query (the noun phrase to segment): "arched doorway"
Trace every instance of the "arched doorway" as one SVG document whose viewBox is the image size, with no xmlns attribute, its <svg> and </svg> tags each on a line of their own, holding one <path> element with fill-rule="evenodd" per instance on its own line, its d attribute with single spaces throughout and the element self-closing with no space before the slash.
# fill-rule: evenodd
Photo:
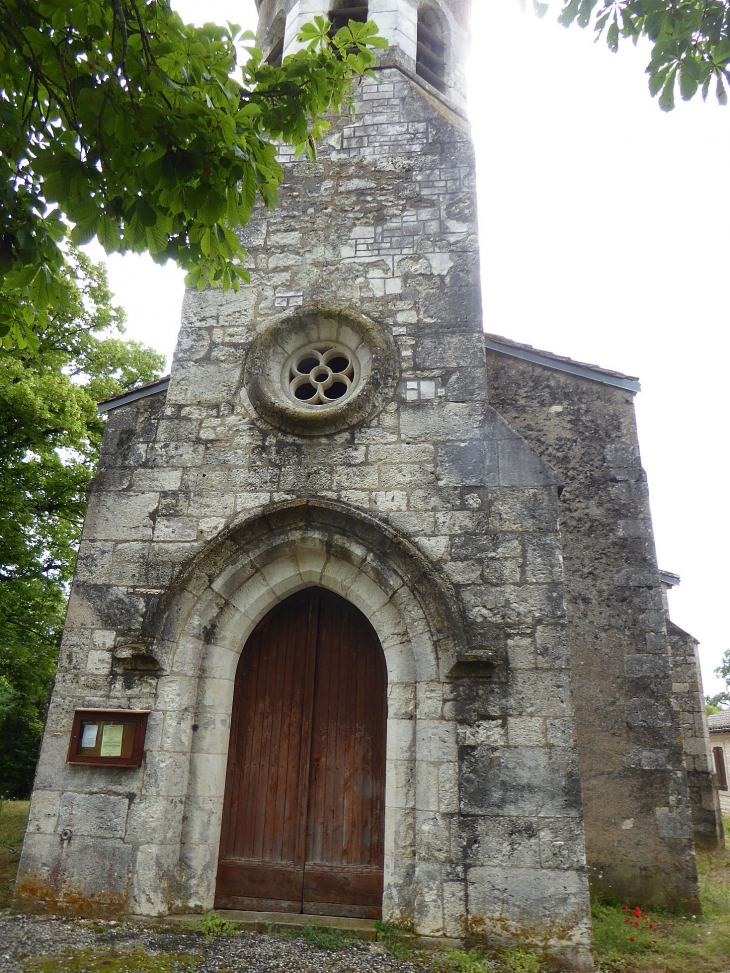
<svg viewBox="0 0 730 973">
<path fill-rule="evenodd" d="M 215 901 L 215 907 L 378 918 L 381 914 L 383 883 L 387 674 L 383 652 L 373 628 L 363 614 L 343 598 L 321 588 L 308 588 L 279 603 L 257 626 L 243 649 L 236 674 Z"/>
</svg>

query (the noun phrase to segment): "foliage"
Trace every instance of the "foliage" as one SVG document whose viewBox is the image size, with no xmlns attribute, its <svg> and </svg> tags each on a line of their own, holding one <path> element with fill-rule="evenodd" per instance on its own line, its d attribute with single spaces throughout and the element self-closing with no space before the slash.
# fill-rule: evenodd
<svg viewBox="0 0 730 973">
<path fill-rule="evenodd" d="M 307 925 L 301 929 L 301 934 L 309 945 L 323 950 L 332 951 L 343 949 L 348 942 L 336 928 L 318 927 Z"/>
<path fill-rule="evenodd" d="M 240 263 L 245 254 L 235 230 L 247 222 L 258 194 L 267 206 L 275 204 L 282 173 L 273 139 L 313 153 L 315 141 L 328 128 L 325 112 L 345 106 L 353 78 L 366 74 L 374 63 L 374 48 L 387 46 L 373 23 L 351 23 L 329 38 L 329 21 L 320 17 L 302 29 L 304 49 L 285 58 L 280 67 L 265 63 L 250 34 L 233 25 L 187 26 L 164 0 L 0 0 L 0 337 L 6 344 L 31 345 L 69 301 L 62 243 L 68 234 L 76 245 L 96 237 L 107 252 L 148 251 L 159 263 L 171 258 L 187 271 L 188 285 L 235 287 L 248 276 Z"/>
<path fill-rule="evenodd" d="M 699 862 L 702 916 L 650 913 L 638 931 L 630 921 L 627 925 L 627 912 L 619 905 L 594 904 L 592 910 L 595 955 L 601 970 L 614 973 L 655 973 L 659 970 L 670 970 L 674 973 L 715 973 L 726 968 L 730 947 L 730 856 L 726 850 L 704 856 Z M 648 928 L 650 922 L 654 927 L 653 931 Z"/>
<path fill-rule="evenodd" d="M 668 112 L 675 107 L 675 95 L 677 87 L 682 99 L 689 101 L 699 90 L 705 100 L 712 86 L 719 104 L 727 104 L 726 84 L 730 81 L 730 5 L 724 0 L 687 0 L 677 3 L 672 0 L 564 0 L 559 22 L 566 26 L 575 23 L 582 27 L 592 25 L 598 38 L 604 34 L 609 49 L 615 53 L 623 40 L 636 44 L 639 38 L 647 38 L 652 45 L 650 61 L 646 69 L 652 96 L 659 96 L 660 109 Z M 547 5 L 534 0 L 535 8 L 541 16 L 547 9 Z"/>
<path fill-rule="evenodd" d="M 71 577 L 85 505 L 87 485 L 95 466 L 104 426 L 96 411 L 96 402 L 159 375 L 165 359 L 154 351 L 118 337 L 124 315 L 113 306 L 104 270 L 80 253 L 72 252 L 63 267 L 64 284 L 69 298 L 62 313 L 50 317 L 36 348 L 0 348 L 0 540 L 0 739 L 0 793 L 22 798 L 29 793 L 62 626 L 67 584 Z"/>
<path fill-rule="evenodd" d="M 6 801 L 0 802 L 0 911 L 10 905 L 27 819 L 29 804 L 25 801 Z"/>
<path fill-rule="evenodd" d="M 706 706 L 706 710 L 709 715 L 720 712 L 722 708 L 730 703 L 730 648 L 724 653 L 722 662 L 720 666 L 714 670 L 717 677 L 724 679 L 725 683 L 725 690 L 711 697 L 705 696 Z"/>
<path fill-rule="evenodd" d="M 484 958 L 476 951 L 451 950 L 447 953 L 446 960 L 446 965 L 445 969 L 459 973 L 495 973 L 497 968 L 494 962 Z"/>
<path fill-rule="evenodd" d="M 194 923 L 191 927 L 194 931 L 201 933 L 207 938 L 224 937 L 230 937 L 238 935 L 240 930 L 235 923 L 228 920 L 215 912 L 209 912 L 204 914 L 198 922 Z"/>
<path fill-rule="evenodd" d="M 413 959 L 417 951 L 417 944 L 413 934 L 410 929 L 384 922 L 376 919 L 375 926 L 378 942 L 382 944 L 394 959 L 401 960 Z"/>
</svg>

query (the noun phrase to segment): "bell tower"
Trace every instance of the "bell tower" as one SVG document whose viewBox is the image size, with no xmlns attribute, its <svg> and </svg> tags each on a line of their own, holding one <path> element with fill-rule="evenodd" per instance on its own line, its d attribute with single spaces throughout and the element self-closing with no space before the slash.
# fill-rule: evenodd
<svg viewBox="0 0 730 973">
<path fill-rule="evenodd" d="M 318 16 L 328 16 L 336 30 L 351 20 L 359 21 L 374 20 L 390 48 L 380 56 L 380 65 L 398 65 L 407 72 L 425 81 L 462 111 L 466 104 L 466 81 L 464 71 L 468 46 L 468 19 L 470 3 L 460 0 L 309 0 L 260 0 L 258 37 L 266 58 L 292 53 L 298 48 L 297 37 L 303 24 Z"/>
</svg>

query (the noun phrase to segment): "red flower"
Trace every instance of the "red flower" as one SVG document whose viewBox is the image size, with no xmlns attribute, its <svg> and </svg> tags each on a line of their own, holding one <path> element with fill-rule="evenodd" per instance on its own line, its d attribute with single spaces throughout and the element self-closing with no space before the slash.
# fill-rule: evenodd
<svg viewBox="0 0 730 973">
<path fill-rule="evenodd" d="M 635 942 L 635 937 L 631 936 L 630 938 L 630 942 Z"/>
<path fill-rule="evenodd" d="M 623 911 L 628 911 L 628 907 L 627 905 L 623 905 L 622 908 Z"/>
<path fill-rule="evenodd" d="M 642 913 L 641 912 L 640 908 L 637 906 L 633 911 L 634 916 L 638 919 L 641 918 Z"/>
<path fill-rule="evenodd" d="M 652 942 L 653 944 L 657 944 L 657 940 L 655 939 L 653 939 Z"/>
<path fill-rule="evenodd" d="M 625 920 L 625 924 L 629 924 L 631 923 L 631 919 L 630 918 L 626 918 Z"/>
</svg>

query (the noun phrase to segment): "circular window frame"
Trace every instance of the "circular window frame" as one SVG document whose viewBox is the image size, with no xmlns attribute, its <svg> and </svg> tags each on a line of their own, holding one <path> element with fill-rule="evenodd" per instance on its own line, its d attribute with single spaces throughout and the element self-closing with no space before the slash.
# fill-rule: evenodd
<svg viewBox="0 0 730 973">
<path fill-rule="evenodd" d="M 395 393 L 398 371 L 397 347 L 392 335 L 374 321 L 359 313 L 348 309 L 320 305 L 293 311 L 272 323 L 257 336 L 247 356 L 245 371 L 245 387 L 251 404 L 258 414 L 275 427 L 303 436 L 318 436 L 332 434 L 363 422 L 379 409 L 385 399 Z M 318 347 L 331 346 L 347 353 L 353 366 L 353 378 L 347 394 L 331 402 L 311 404 L 295 398 L 290 389 L 292 363 L 302 351 Z"/>
</svg>

